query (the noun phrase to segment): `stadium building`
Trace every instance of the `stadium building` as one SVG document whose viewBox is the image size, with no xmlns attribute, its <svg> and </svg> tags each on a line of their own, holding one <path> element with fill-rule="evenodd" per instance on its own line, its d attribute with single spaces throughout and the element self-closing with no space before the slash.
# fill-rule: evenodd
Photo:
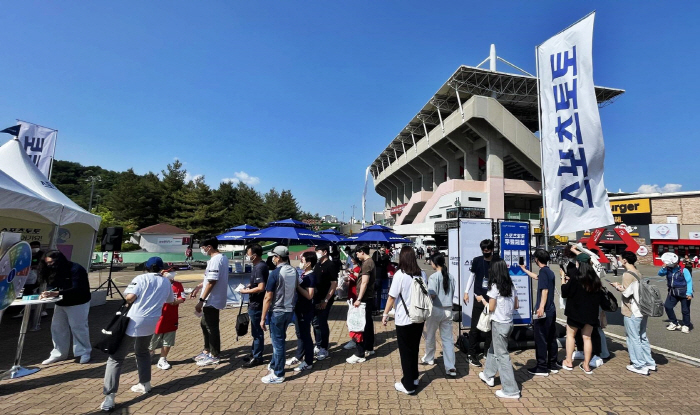
<svg viewBox="0 0 700 415">
<path fill-rule="evenodd" d="M 476 67 L 460 66 L 387 146 L 370 166 L 376 192 L 385 198 L 385 215 L 398 233 L 426 238 L 434 237 L 438 246 L 445 246 L 447 223 L 460 217 L 531 220 L 534 227 L 539 225 L 541 198 L 540 144 L 534 133 L 538 130 L 537 78 L 510 64 L 525 75 L 496 72 L 496 61 L 508 62 L 497 56 L 492 44 L 490 57 Z M 625 91 L 617 89 L 595 87 L 599 108 L 608 105 Z M 490 70 L 478 67 L 490 61 Z"/>
</svg>

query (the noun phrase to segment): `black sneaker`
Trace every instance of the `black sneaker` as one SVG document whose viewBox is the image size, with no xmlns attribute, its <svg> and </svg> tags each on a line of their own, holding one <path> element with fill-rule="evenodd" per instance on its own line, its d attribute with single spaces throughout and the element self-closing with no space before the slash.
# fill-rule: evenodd
<svg viewBox="0 0 700 415">
<path fill-rule="evenodd" d="M 563 366 L 561 364 L 561 362 L 555 361 L 557 362 L 552 363 L 549 368 L 549 372 L 553 374 L 559 373 L 559 371 L 563 369 Z"/>
<path fill-rule="evenodd" d="M 263 365 L 263 361 L 260 359 L 256 359 L 254 358 L 244 364 L 243 365 L 244 368 L 250 368 L 255 367 L 261 365 Z"/>
<path fill-rule="evenodd" d="M 482 365 L 478 359 L 474 356 L 470 355 L 467 359 L 470 365 L 481 369 Z"/>
<path fill-rule="evenodd" d="M 532 368 L 528 368 L 527 371 L 530 374 L 536 376 L 545 376 L 545 377 L 549 375 L 549 370 L 543 369 L 537 368 L 539 367 L 536 367 Z"/>
</svg>

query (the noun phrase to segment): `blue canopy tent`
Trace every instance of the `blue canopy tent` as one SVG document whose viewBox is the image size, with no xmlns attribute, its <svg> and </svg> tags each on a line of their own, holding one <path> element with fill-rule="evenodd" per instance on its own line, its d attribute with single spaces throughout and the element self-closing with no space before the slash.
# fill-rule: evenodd
<svg viewBox="0 0 700 415">
<path fill-rule="evenodd" d="M 288 244 L 292 241 L 296 241 L 301 243 L 312 244 L 316 245 L 321 244 L 328 243 L 327 239 L 312 230 L 308 229 L 309 225 L 303 222 L 291 219 L 286 220 L 270 222 L 268 227 L 252 233 L 248 235 L 249 240 L 277 241 L 284 242 Z"/>
<path fill-rule="evenodd" d="M 352 236 L 346 237 L 346 241 L 340 243 L 345 244 L 375 243 L 384 245 L 402 243 L 410 243 L 411 240 L 394 233 L 392 228 L 390 228 L 380 225 L 373 225 L 368 227 L 363 228 L 363 232 Z"/>
<path fill-rule="evenodd" d="M 330 242 L 334 244 L 337 244 L 346 241 L 346 237 L 337 230 L 335 229 L 327 229 L 322 231 L 318 232 L 322 237 L 326 239 Z"/>
<path fill-rule="evenodd" d="M 249 240 L 249 236 L 250 234 L 259 230 L 258 228 L 250 225 L 245 224 L 243 225 L 231 228 L 228 232 L 217 236 L 217 240 L 221 242 L 236 242 L 245 243 L 245 241 Z"/>
</svg>

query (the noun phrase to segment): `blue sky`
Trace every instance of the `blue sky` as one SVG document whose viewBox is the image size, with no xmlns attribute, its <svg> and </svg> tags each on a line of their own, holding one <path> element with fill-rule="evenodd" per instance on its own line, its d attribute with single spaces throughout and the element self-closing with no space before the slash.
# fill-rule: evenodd
<svg viewBox="0 0 700 415">
<path fill-rule="evenodd" d="M 0 85 L 0 123 L 9 127 L 17 117 L 60 130 L 56 158 L 117 170 L 158 171 L 178 157 L 192 176 L 203 174 L 214 188 L 223 179 L 243 179 L 263 192 L 272 187 L 291 189 L 305 211 L 349 217 L 353 204 L 360 207 L 365 169 L 461 64 L 474 66 L 488 56 L 490 43 L 496 43 L 498 55 L 534 74 L 535 70 L 534 47 L 595 8 L 597 12 L 594 40 L 595 84 L 627 90 L 615 104 L 600 110 L 606 145 L 606 186 L 611 190 L 635 191 L 641 186 L 676 184 L 683 190 L 699 190 L 697 131 L 694 127 L 699 87 L 692 77 L 700 62 L 697 51 L 699 5 L 694 2 L 668 4 L 648 1 L 582 2 L 558 1 L 429 2 L 407 1 L 298 2 L 189 1 L 59 2 L 25 1 L 4 3 L 0 38 L 5 56 Z M 384 201 L 370 189 L 368 212 L 382 210 Z"/>
</svg>

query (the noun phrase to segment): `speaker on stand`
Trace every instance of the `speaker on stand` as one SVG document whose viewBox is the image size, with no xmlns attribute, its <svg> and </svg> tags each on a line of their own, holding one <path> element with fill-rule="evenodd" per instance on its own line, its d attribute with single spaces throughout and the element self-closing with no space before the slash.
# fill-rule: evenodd
<svg viewBox="0 0 700 415">
<path fill-rule="evenodd" d="M 107 286 L 108 294 L 112 299 L 114 290 L 123 300 L 124 297 L 118 288 L 112 278 L 112 274 L 114 259 L 114 251 L 120 251 L 123 237 L 123 227 L 108 227 L 103 230 L 101 245 L 102 252 L 112 252 L 112 257 L 110 263 L 108 278 L 94 291 L 96 291 L 103 287 L 106 283 Z"/>
</svg>

